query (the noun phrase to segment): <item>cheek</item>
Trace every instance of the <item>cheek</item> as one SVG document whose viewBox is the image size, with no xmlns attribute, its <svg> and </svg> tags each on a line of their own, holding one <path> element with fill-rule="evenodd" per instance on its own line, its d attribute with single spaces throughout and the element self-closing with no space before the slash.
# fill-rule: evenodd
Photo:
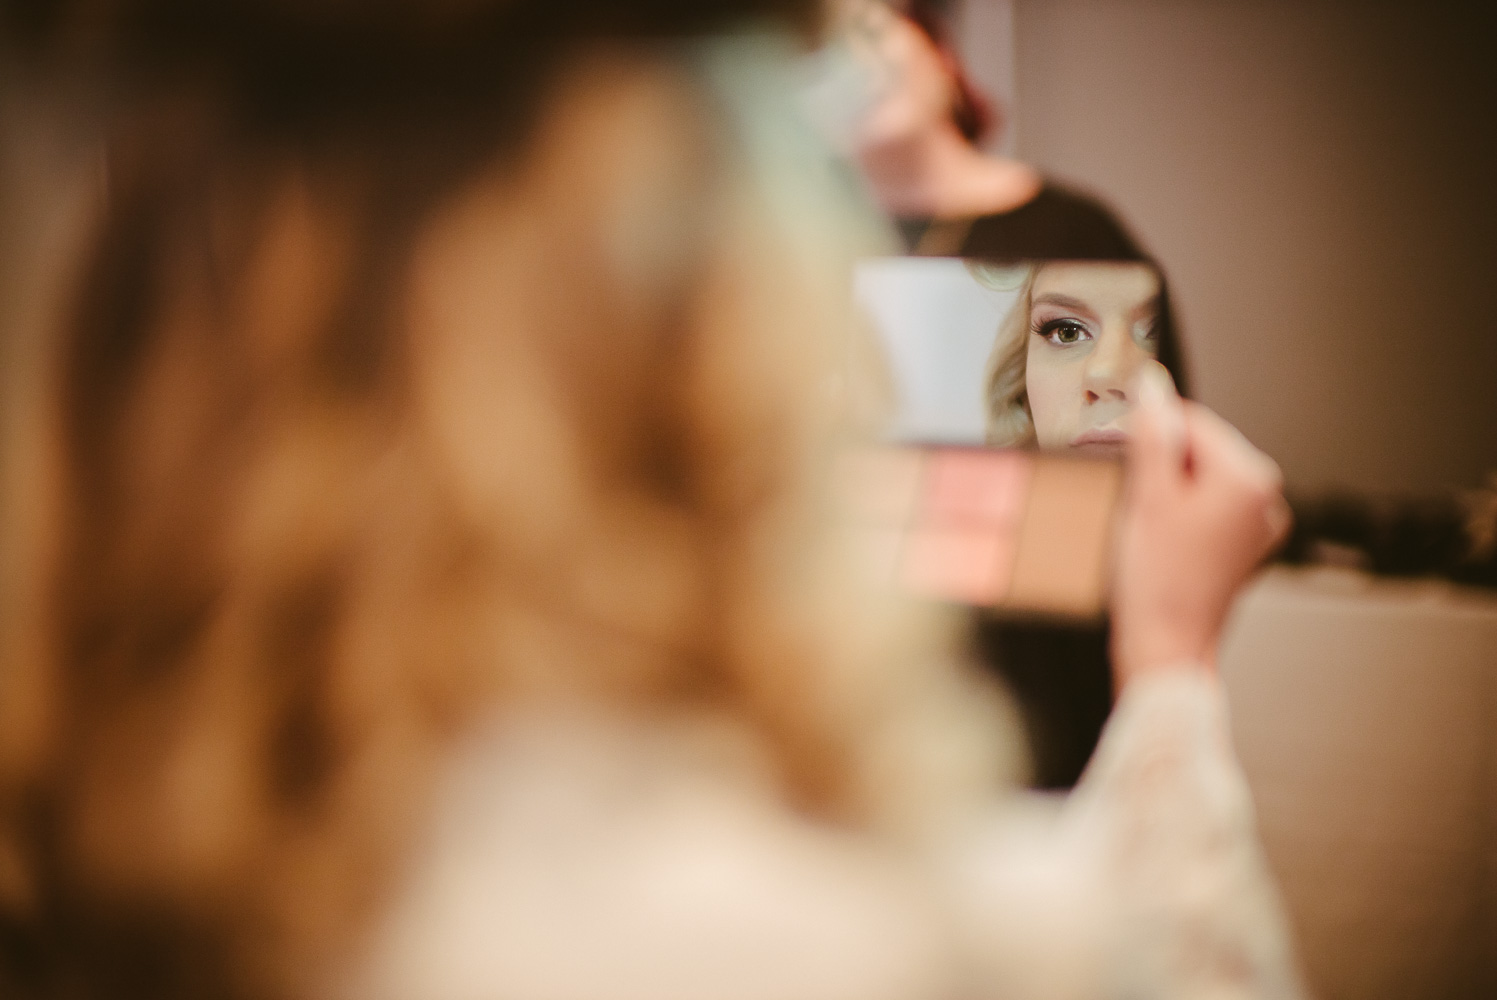
<svg viewBox="0 0 1497 1000">
<path fill-rule="evenodd" d="M 1081 364 L 1047 355 L 1048 352 L 1031 348 L 1027 359 L 1026 388 L 1037 440 L 1040 447 L 1064 447 L 1074 437 L 1079 413 L 1084 370 Z"/>
</svg>

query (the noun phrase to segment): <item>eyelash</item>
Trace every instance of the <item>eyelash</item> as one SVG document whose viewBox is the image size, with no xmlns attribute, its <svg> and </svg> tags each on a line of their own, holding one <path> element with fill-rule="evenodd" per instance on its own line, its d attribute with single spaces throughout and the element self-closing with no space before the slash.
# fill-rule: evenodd
<svg viewBox="0 0 1497 1000">
<path fill-rule="evenodd" d="M 1061 347 L 1067 347 L 1074 346 L 1086 339 L 1091 339 L 1091 335 L 1084 325 L 1076 320 L 1068 318 L 1060 318 L 1032 325 L 1031 330 L 1033 334 L 1041 336 L 1054 346 Z M 1075 329 L 1083 335 L 1076 340 L 1066 343 L 1060 341 L 1055 337 L 1061 329 Z"/>
<path fill-rule="evenodd" d="M 1090 331 L 1079 321 L 1068 318 L 1059 318 L 1031 325 L 1031 333 L 1042 336 L 1054 346 L 1063 347 L 1073 346 L 1085 339 L 1092 339 Z M 1073 328 L 1079 330 L 1084 336 L 1075 341 L 1063 343 L 1055 339 L 1056 332 L 1064 328 Z M 1158 323 L 1151 323 L 1144 340 L 1157 340 L 1159 336 Z"/>
</svg>

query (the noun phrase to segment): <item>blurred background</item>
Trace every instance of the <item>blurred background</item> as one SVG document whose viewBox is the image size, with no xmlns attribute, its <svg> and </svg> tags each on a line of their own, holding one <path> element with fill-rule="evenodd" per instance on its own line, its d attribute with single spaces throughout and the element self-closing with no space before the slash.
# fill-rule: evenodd
<svg viewBox="0 0 1497 1000">
<path fill-rule="evenodd" d="M 1491 4 L 1247 0 L 1213 4 L 1194 0 L 962 0 L 960 38 L 975 77 L 1001 100 L 1007 127 L 992 145 L 1103 196 L 1121 212 L 1169 273 L 1186 336 L 1196 393 L 1279 460 L 1295 487 L 1418 492 L 1476 485 L 1497 463 L 1497 350 L 1491 296 L 1497 265 L 1497 77 Z"/>
<path fill-rule="evenodd" d="M 1170 274 L 1196 393 L 1280 462 L 1292 489 L 1420 496 L 1475 486 L 1497 465 L 1497 38 L 1492 5 L 1284 0 L 1220 3 L 1191 0 L 963 0 L 960 40 L 974 77 L 1002 103 L 1007 127 L 990 145 L 1108 199 Z M 1238 743 L 1257 797 L 1260 825 L 1294 919 L 1312 984 L 1325 998 L 1497 997 L 1497 604 L 1487 592 L 1322 569 L 1272 572 L 1242 602 L 1224 657 Z"/>
</svg>

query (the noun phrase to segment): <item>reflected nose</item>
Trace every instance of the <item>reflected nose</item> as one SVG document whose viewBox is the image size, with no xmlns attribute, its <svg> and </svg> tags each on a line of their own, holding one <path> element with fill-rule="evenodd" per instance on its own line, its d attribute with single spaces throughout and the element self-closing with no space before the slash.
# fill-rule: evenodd
<svg viewBox="0 0 1497 1000">
<path fill-rule="evenodd" d="M 1140 366 L 1151 358 L 1148 352 L 1138 345 L 1126 330 L 1112 328 L 1105 330 L 1087 360 L 1083 388 L 1086 404 L 1109 402 L 1129 403 L 1128 387 Z"/>
</svg>

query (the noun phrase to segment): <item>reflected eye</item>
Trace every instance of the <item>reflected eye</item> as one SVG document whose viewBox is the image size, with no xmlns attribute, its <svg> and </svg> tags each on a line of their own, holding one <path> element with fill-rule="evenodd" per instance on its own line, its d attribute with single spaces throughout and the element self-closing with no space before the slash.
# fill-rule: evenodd
<svg viewBox="0 0 1497 1000">
<path fill-rule="evenodd" d="M 1048 321 L 1036 326 L 1033 332 L 1056 346 L 1070 346 L 1092 338 L 1090 333 L 1083 324 L 1074 319 L 1060 318 Z"/>
</svg>

